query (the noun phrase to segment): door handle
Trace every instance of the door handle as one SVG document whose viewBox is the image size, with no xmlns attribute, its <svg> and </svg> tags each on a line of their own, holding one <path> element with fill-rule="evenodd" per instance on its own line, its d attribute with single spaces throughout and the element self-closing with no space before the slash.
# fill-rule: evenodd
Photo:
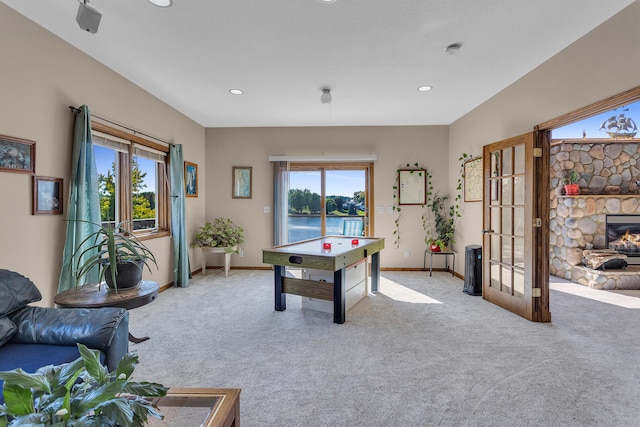
<svg viewBox="0 0 640 427">
<path fill-rule="evenodd" d="M 483 229 L 482 232 L 484 234 L 492 233 L 495 231 L 491 229 Z"/>
</svg>

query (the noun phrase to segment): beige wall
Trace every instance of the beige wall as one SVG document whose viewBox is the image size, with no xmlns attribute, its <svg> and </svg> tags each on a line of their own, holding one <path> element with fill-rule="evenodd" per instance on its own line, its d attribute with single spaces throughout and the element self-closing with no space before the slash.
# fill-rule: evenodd
<svg viewBox="0 0 640 427">
<path fill-rule="evenodd" d="M 87 104 L 95 114 L 184 145 L 184 159 L 199 164 L 199 197 L 187 199 L 187 231 L 191 237 L 206 219 L 227 215 L 246 229 L 245 258 L 234 256 L 233 265 L 262 266 L 260 249 L 272 245 L 272 178 L 268 155 L 377 154 L 375 165 L 375 207 L 384 207 L 384 214 L 374 213 L 375 235 L 388 239 L 382 257 L 382 267 L 421 268 L 424 246 L 420 207 L 407 207 L 402 212 L 400 249 L 393 248 L 394 215 L 387 212 L 393 204 L 393 186 L 397 168 L 417 162 L 432 172 L 435 191 L 454 193 L 459 170 L 458 158 L 462 152 L 480 156 L 484 144 L 530 131 L 537 124 L 640 84 L 640 3 L 635 3 L 521 79 L 450 126 L 299 128 L 205 129 L 131 83 L 0 3 L 0 56 L 2 60 L 0 91 L 4 101 L 0 105 L 0 134 L 36 140 L 37 175 L 64 178 L 66 191 L 69 178 L 73 116 L 66 106 Z M 0 267 L 18 271 L 30 277 L 43 293 L 43 305 L 51 305 L 56 290 L 64 235 L 64 216 L 31 216 L 31 177 L 24 174 L 0 172 Z M 460 256 L 466 245 L 481 243 L 481 203 L 462 203 L 463 219 L 457 223 L 456 248 Z M 231 169 L 233 165 L 254 167 L 254 197 L 249 200 L 231 199 Z M 148 242 L 159 261 L 160 269 L 151 276 L 162 285 L 172 281 L 170 237 Z M 190 253 L 192 270 L 199 268 L 202 255 L 193 248 Z M 463 262 L 457 262 L 456 271 L 463 272 Z M 271 213 L 262 213 L 266 205 Z"/>
<path fill-rule="evenodd" d="M 206 166 L 198 160 L 204 158 L 204 128 L 200 126 L 133 84 L 4 5 L 0 3 L 0 56 L 2 60 L 0 84 L 0 134 L 23 138 L 36 141 L 36 175 L 64 178 L 66 197 L 68 193 L 71 150 L 74 116 L 67 107 L 86 104 L 94 114 L 140 130 L 163 139 L 183 144 L 185 159 L 200 163 L 201 191 L 205 191 Z M 42 305 L 52 305 L 56 291 L 62 256 L 66 214 L 53 216 L 31 215 L 31 176 L 24 174 L 0 172 L 0 267 L 17 271 L 31 278 L 43 294 Z M 173 281 L 171 239 L 166 237 L 146 242 L 158 258 L 159 270 L 145 275 L 164 285 Z M 187 199 L 187 223 L 191 235 L 204 218 L 204 197 Z"/>
<path fill-rule="evenodd" d="M 388 214 L 388 208 L 394 204 L 393 193 L 397 169 L 417 162 L 433 175 L 433 185 L 437 191 L 446 192 L 448 172 L 448 126 L 416 126 L 412 127 L 332 127 L 310 128 L 230 128 L 206 130 L 206 162 L 208 169 L 206 181 L 206 219 L 211 220 L 216 217 L 228 217 L 245 229 L 244 259 L 233 255 L 232 265 L 253 266 L 263 266 L 261 249 L 272 245 L 273 202 L 272 171 L 268 157 L 275 155 L 325 155 L 376 154 L 378 159 L 374 166 L 374 181 L 375 207 L 384 207 L 384 214 L 374 213 L 375 236 L 386 238 L 385 248 L 381 256 L 381 267 L 421 268 L 425 246 L 421 220 L 423 209 L 418 206 L 405 206 L 402 211 L 400 248 L 393 248 L 393 237 L 395 214 Z M 231 199 L 231 182 L 232 166 L 253 166 L 253 198 L 249 200 Z M 215 260 L 211 254 L 208 263 L 220 265 L 223 260 Z M 266 206 L 272 211 L 268 214 L 263 213 Z M 408 259 L 403 257 L 406 250 L 410 255 Z"/>
<path fill-rule="evenodd" d="M 562 115 L 597 101 L 640 85 L 640 2 L 636 2 L 571 45 L 497 95 L 452 124 L 450 128 L 449 151 L 449 185 L 450 191 L 454 188 L 458 169 L 456 160 L 462 152 L 481 156 L 483 145 L 532 131 L 535 125 Z M 466 245 L 482 243 L 482 203 L 463 203 L 462 216 L 456 231 L 457 251 L 462 254 Z M 463 273 L 464 263 L 458 263 L 456 271 Z"/>
</svg>

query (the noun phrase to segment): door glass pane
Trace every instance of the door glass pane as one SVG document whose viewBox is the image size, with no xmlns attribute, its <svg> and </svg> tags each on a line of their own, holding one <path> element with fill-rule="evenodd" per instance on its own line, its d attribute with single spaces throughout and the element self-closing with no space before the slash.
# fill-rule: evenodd
<svg viewBox="0 0 640 427">
<path fill-rule="evenodd" d="M 502 241 L 502 249 L 501 247 L 502 255 L 502 261 L 503 263 L 512 264 L 513 262 L 512 256 L 513 256 L 512 252 L 513 248 L 512 238 L 503 236 Z"/>
<path fill-rule="evenodd" d="M 290 243 L 313 238 L 321 237 L 321 175 L 321 171 L 290 171 L 289 176 L 288 215 L 287 221 L 288 241 Z"/>
<path fill-rule="evenodd" d="M 508 207 L 502 209 L 502 233 L 511 235 L 513 233 L 512 228 L 512 208 Z"/>
<path fill-rule="evenodd" d="M 514 200 L 513 204 L 518 205 L 524 205 L 525 187 L 525 181 L 524 176 L 518 176 L 514 178 Z"/>
<path fill-rule="evenodd" d="M 491 263 L 490 270 L 490 286 L 496 288 L 496 289 L 500 289 L 500 265 L 495 263 Z"/>
<path fill-rule="evenodd" d="M 512 294 L 512 280 L 511 273 L 512 269 L 508 267 L 504 266 L 503 266 L 501 270 L 502 274 L 502 291 L 509 294 Z"/>
<path fill-rule="evenodd" d="M 501 188 L 499 179 L 495 179 L 490 181 L 490 199 L 491 205 L 499 205 L 500 203 L 500 188 Z"/>
<path fill-rule="evenodd" d="M 340 235 L 346 232 L 350 235 L 362 235 L 363 224 L 357 224 L 349 222 L 355 220 L 363 221 L 366 214 L 365 207 L 367 206 L 365 189 L 366 183 L 365 170 L 327 170 L 325 173 L 326 193 L 326 235 Z M 349 227 L 345 228 L 344 225 L 345 220 L 348 220 Z"/>
<path fill-rule="evenodd" d="M 525 286 L 524 277 L 524 269 L 514 268 L 514 281 L 513 285 L 514 289 L 514 293 L 521 295 L 524 295 L 524 284 Z"/>
<path fill-rule="evenodd" d="M 490 260 L 500 261 L 501 259 L 501 240 L 500 236 L 496 235 L 492 235 L 490 238 L 491 251 L 490 256 Z"/>
<path fill-rule="evenodd" d="M 501 233 L 502 231 L 500 215 L 501 208 L 492 208 L 490 211 L 491 219 L 491 223 L 490 228 L 493 232 L 497 233 Z"/>
<path fill-rule="evenodd" d="M 512 173 L 512 153 L 511 149 L 504 149 L 506 150 L 502 150 L 502 175 L 511 175 Z"/>
<path fill-rule="evenodd" d="M 523 174 L 525 170 L 525 157 L 524 153 L 525 147 L 524 145 L 515 146 L 514 161 L 514 174 Z"/>
<path fill-rule="evenodd" d="M 502 199 L 501 203 L 505 205 L 510 205 L 513 203 L 512 192 L 512 178 L 504 178 L 500 181 L 501 183 Z"/>
<path fill-rule="evenodd" d="M 513 255 L 514 259 L 513 262 L 514 266 L 518 266 L 519 267 L 524 268 L 524 238 L 513 238 L 514 246 L 514 251 Z"/>
<path fill-rule="evenodd" d="M 513 217 L 514 225 L 514 230 L 513 234 L 517 236 L 524 236 L 525 229 L 525 225 L 524 208 L 522 207 L 517 207 L 513 209 L 514 219 Z"/>
</svg>

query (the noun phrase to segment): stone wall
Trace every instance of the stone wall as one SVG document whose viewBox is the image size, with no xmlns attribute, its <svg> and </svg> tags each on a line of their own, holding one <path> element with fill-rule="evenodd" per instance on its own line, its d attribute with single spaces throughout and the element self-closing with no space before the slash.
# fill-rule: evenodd
<svg viewBox="0 0 640 427">
<path fill-rule="evenodd" d="M 607 214 L 640 214 L 640 196 L 639 192 L 640 170 L 640 154 L 637 143 L 599 143 L 595 144 L 581 143 L 564 143 L 551 147 L 551 189 L 550 232 L 550 271 L 553 275 L 577 282 L 582 270 L 571 267 L 581 264 L 582 250 L 588 247 L 600 249 L 605 247 L 605 223 Z M 564 196 L 563 179 L 566 169 L 573 169 L 580 174 L 580 196 Z"/>
</svg>

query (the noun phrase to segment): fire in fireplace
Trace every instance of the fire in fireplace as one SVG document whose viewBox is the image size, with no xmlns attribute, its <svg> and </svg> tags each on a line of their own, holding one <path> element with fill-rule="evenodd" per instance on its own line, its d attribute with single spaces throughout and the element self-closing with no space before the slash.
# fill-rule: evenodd
<svg viewBox="0 0 640 427">
<path fill-rule="evenodd" d="M 606 244 L 608 248 L 613 249 L 628 256 L 628 264 L 640 264 L 640 215 L 606 215 Z"/>
</svg>

